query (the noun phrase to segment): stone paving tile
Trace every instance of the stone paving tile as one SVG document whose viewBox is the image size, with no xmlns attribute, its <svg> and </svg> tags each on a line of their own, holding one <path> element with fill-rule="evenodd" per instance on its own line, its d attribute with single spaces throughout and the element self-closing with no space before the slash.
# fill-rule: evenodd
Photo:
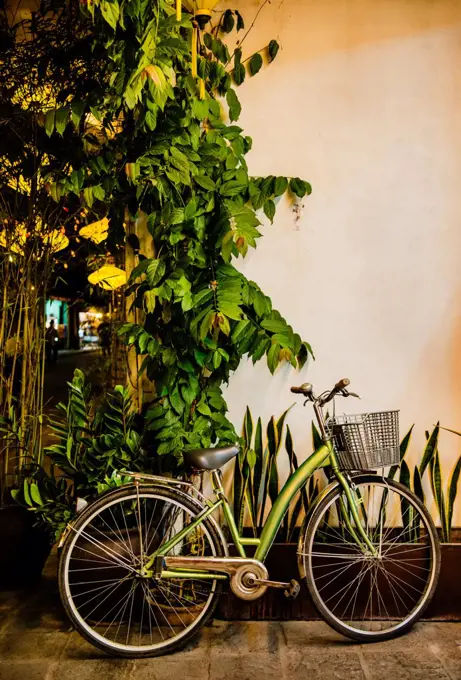
<svg viewBox="0 0 461 680">
<path fill-rule="evenodd" d="M 420 649 L 426 649 L 428 644 L 437 634 L 434 624 L 429 622 L 416 624 L 410 631 L 403 635 L 393 639 L 381 642 L 366 643 L 362 645 L 363 651 L 382 651 L 385 653 L 398 653 L 402 651 L 406 652 L 411 651 L 416 651 Z"/>
<path fill-rule="evenodd" d="M 399 653 L 371 652 L 363 652 L 364 665 L 368 670 L 370 680 L 383 680 L 383 678 L 392 678 L 392 680 L 450 680 L 450 676 L 438 658 L 430 651 L 418 650 L 418 652 L 409 652 L 399 651 Z"/>
<path fill-rule="evenodd" d="M 105 652 L 92 645 L 78 633 L 74 631 L 67 635 L 68 641 L 62 653 L 62 659 L 76 661 L 90 659 L 106 659 L 110 658 Z M 183 660 L 199 658 L 206 658 L 209 654 L 209 648 L 206 637 L 200 631 L 183 649 L 170 655 L 165 655 L 165 658 L 174 659 L 176 655 L 180 655 Z"/>
<path fill-rule="evenodd" d="M 29 661 L 44 659 L 50 660 L 59 658 L 68 641 L 68 636 L 64 633 L 42 633 L 12 634 L 6 633 L 0 637 L 0 659 Z"/>
<path fill-rule="evenodd" d="M 337 649 L 331 652 L 326 649 L 313 649 L 307 647 L 304 651 L 300 648 L 292 649 L 284 647 L 281 652 L 281 657 L 283 677 L 289 680 L 368 680 L 362 666 L 357 647 L 354 651 L 350 650 L 346 653 Z"/>
<path fill-rule="evenodd" d="M 210 663 L 208 659 L 186 659 L 179 654 L 176 661 L 174 656 L 162 657 L 158 657 L 141 660 L 136 660 L 129 676 L 129 680 L 208 680 Z M 221 678 L 225 676 L 221 673 Z"/>
<path fill-rule="evenodd" d="M 229 622 L 215 621 L 212 625 L 205 629 L 211 655 L 232 654 L 240 655 L 251 653 L 267 652 L 270 654 L 278 651 L 283 641 L 282 630 L 279 622 Z"/>
<path fill-rule="evenodd" d="M 36 662 L 28 661 L 18 662 L 4 661 L 0 660 L 0 680 L 47 680 L 47 675 L 50 668 L 50 663 L 46 661 Z"/>
<path fill-rule="evenodd" d="M 62 652 L 61 659 L 68 661 L 104 660 L 111 660 L 111 657 L 103 651 L 92 645 L 78 633 L 73 631 L 67 635 L 67 643 Z"/>
<path fill-rule="evenodd" d="M 324 648 L 340 650 L 345 652 L 357 650 L 358 644 L 347 639 L 335 631 L 322 621 L 283 621 L 280 625 L 283 638 L 283 644 L 291 649 Z"/>
<path fill-rule="evenodd" d="M 233 654 L 223 653 L 219 655 L 211 658 L 209 673 L 209 680 L 280 680 L 285 677 L 289 680 L 295 680 L 290 676 L 283 676 L 282 665 L 279 653 L 259 653 L 235 655 Z M 307 676 L 305 675 L 302 680 L 306 680 Z"/>
<path fill-rule="evenodd" d="M 76 661 L 62 661 L 53 667 L 45 680 L 128 680 L 134 661 L 112 658 L 106 658 L 104 659 L 91 659 Z"/>
<path fill-rule="evenodd" d="M 20 634 L 29 632 L 34 633 L 67 632 L 70 630 L 71 626 L 61 607 L 50 607 L 34 603 L 34 606 L 26 604 L 12 612 L 6 621 L 4 627 L 0 629 L 0 633 L 13 633 Z"/>
</svg>

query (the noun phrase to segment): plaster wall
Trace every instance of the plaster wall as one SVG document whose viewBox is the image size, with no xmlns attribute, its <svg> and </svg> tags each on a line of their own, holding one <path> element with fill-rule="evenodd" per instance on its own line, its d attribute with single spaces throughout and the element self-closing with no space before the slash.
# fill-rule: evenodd
<svg viewBox="0 0 461 680">
<path fill-rule="evenodd" d="M 306 199 L 298 222 L 287 200 L 280 204 L 274 224 L 263 223 L 264 238 L 239 266 L 272 297 L 274 304 L 313 347 L 317 357 L 299 374 L 286 365 L 272 378 L 265 364 L 243 363 L 229 383 L 227 397 L 233 422 L 241 422 L 246 404 L 266 421 L 272 414 L 278 415 L 294 401 L 288 387 L 307 380 L 326 389 L 343 376 L 351 378 L 351 387 L 363 396 L 362 403 L 351 400 L 337 405 L 351 412 L 401 408 L 401 435 L 415 422 L 410 462 L 418 459 L 424 445 L 424 432 L 439 420 L 444 425 L 461 431 L 461 69 L 461 3 L 451 0 L 274 0 L 264 6 L 243 45 L 248 55 L 275 37 L 282 46 L 276 61 L 238 89 L 243 110 L 239 123 L 253 139 L 253 149 L 248 157 L 251 175 L 297 175 L 313 183 L 313 195 Z M 310 411 L 299 404 L 288 415 L 299 457 L 304 458 L 310 450 Z M 440 446 L 445 480 L 461 451 L 461 438 L 443 433 Z M 235 3 L 249 26 L 262 3 L 257 0 L 241 0 Z M 461 524 L 461 501 L 457 501 L 456 523 Z"/>
</svg>

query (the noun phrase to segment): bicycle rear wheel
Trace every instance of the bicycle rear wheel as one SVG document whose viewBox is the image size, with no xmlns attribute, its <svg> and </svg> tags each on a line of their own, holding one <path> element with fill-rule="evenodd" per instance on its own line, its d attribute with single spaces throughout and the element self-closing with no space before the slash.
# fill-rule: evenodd
<svg viewBox="0 0 461 680">
<path fill-rule="evenodd" d="M 311 596 L 320 614 L 331 626 L 344 635 L 362 642 L 370 642 L 392 638 L 407 632 L 422 615 L 434 594 L 440 570 L 440 548 L 435 526 L 427 510 L 415 495 L 404 486 L 392 480 L 372 475 L 362 475 L 353 479 L 353 487 L 361 524 L 377 552 L 377 556 L 361 550 L 352 533 L 357 528 L 348 509 L 346 497 L 341 486 L 336 486 L 323 498 L 315 509 L 301 538 L 300 549 L 301 564 Z"/>
<path fill-rule="evenodd" d="M 139 577 L 139 567 L 147 562 L 145 558 L 196 518 L 201 509 L 200 504 L 185 494 L 173 489 L 149 486 L 129 486 L 107 494 L 90 505 L 78 518 L 64 545 L 59 568 L 59 583 L 61 598 L 67 614 L 78 632 L 92 644 L 110 654 L 132 658 L 157 655 L 171 652 L 182 647 L 212 615 L 221 591 L 221 581 L 196 577 L 189 579 L 159 579 Z M 214 523 L 207 518 L 170 551 L 169 555 L 224 556 L 224 546 Z"/>
</svg>

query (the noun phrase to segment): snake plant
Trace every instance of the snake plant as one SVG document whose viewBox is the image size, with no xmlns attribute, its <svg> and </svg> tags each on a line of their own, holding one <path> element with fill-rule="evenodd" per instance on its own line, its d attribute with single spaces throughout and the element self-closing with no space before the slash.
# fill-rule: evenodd
<svg viewBox="0 0 461 680">
<path fill-rule="evenodd" d="M 299 465 L 290 428 L 285 423 L 290 408 L 283 412 L 279 418 L 272 416 L 264 428 L 261 417 L 258 417 L 255 428 L 253 416 L 248 406 L 244 418 L 242 430 L 242 448 L 235 465 L 233 489 L 234 511 L 239 532 L 242 532 L 246 516 L 247 516 L 254 536 L 259 536 L 264 522 L 264 517 L 279 494 L 281 486 L 281 466 L 286 470 L 287 462 L 290 476 Z M 301 490 L 296 501 L 284 519 L 281 538 L 287 542 L 291 541 L 302 516 L 319 491 L 319 478 L 313 475 L 306 487 Z M 320 437 L 314 425 L 312 425 L 313 447 L 317 448 Z"/>
</svg>

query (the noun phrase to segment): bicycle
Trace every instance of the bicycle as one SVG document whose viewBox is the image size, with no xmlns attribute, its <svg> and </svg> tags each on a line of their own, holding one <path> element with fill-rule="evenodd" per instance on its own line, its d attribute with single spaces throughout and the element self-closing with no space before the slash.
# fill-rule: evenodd
<svg viewBox="0 0 461 680">
<path fill-rule="evenodd" d="M 214 497 L 207 499 L 189 482 L 129 472 L 133 483 L 103 495 L 79 513 L 65 534 L 59 569 L 59 585 L 63 605 L 73 625 L 86 640 L 108 653 L 126 657 L 154 656 L 179 649 L 211 618 L 225 581 L 230 581 L 231 590 L 244 601 L 260 598 L 269 587 L 282 587 L 288 597 L 296 597 L 300 587 L 296 580 L 286 583 L 271 581 L 264 563 L 290 502 L 315 471 L 328 466 L 330 482 L 307 511 L 299 536 L 298 549 L 299 571 L 322 618 L 340 633 L 360 642 L 387 640 L 407 632 L 422 615 L 434 594 L 440 570 L 440 551 L 436 528 L 426 508 L 408 488 L 371 470 L 399 464 L 398 411 L 326 418 L 322 409 L 337 396 L 358 396 L 348 391 L 349 380 L 343 379 L 331 390 L 316 396 L 310 383 L 291 389 L 313 405 L 323 442 L 291 475 L 271 508 L 259 538 L 240 537 L 222 482 L 221 467 L 240 453 L 237 446 L 184 452 L 186 467 L 197 473 L 211 471 Z M 213 515 L 221 508 L 238 556 L 231 557 L 223 529 Z M 245 550 L 251 546 L 256 552 L 249 558 Z"/>
</svg>

